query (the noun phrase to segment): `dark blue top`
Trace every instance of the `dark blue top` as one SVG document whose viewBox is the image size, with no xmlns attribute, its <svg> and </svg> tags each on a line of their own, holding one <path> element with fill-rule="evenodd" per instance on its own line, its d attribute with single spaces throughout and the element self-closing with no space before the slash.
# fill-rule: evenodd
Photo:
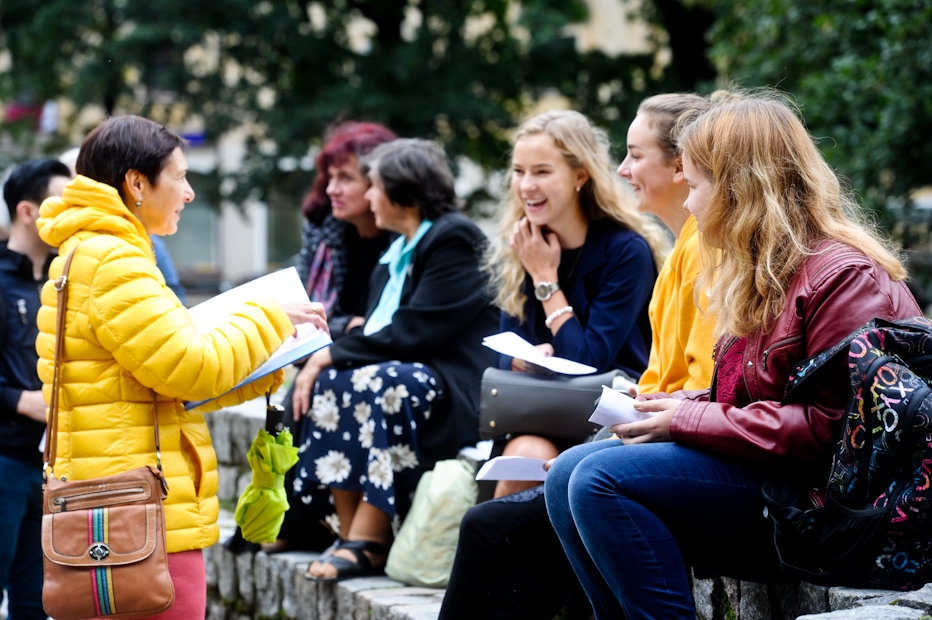
<svg viewBox="0 0 932 620">
<path fill-rule="evenodd" d="M 544 323 L 546 316 L 541 303 L 533 296 L 533 284 L 529 275 L 524 282 L 523 291 L 528 297 L 524 307 L 526 321 L 521 325 L 515 317 L 501 313 L 500 331 L 513 331 L 533 344 L 552 343 L 556 355 L 596 367 L 600 373 L 616 368 L 637 379 L 647 366 L 651 341 L 648 307 L 657 273 L 652 252 L 644 238 L 609 219 L 591 221 L 575 269 L 562 264 L 573 255 L 565 251 L 561 258 L 560 285 L 574 311 L 574 316 L 562 325 L 554 337 Z M 499 354 L 497 362 L 499 368 L 510 369 L 512 358 Z"/>
<path fill-rule="evenodd" d="M 17 413 L 17 407 L 22 391 L 33 391 L 43 388 L 37 373 L 38 356 L 35 345 L 38 332 L 36 318 L 40 305 L 40 289 L 46 279 L 34 280 L 32 261 L 26 256 L 8 249 L 7 243 L 0 243 L 0 299 L 3 305 L 0 318 L 4 323 L 0 345 L 0 454 L 40 466 L 42 461 L 42 454 L 37 450 L 45 425 Z M 51 256 L 43 267 L 46 275 Z"/>
<path fill-rule="evenodd" d="M 157 265 L 164 277 L 166 284 L 176 295 L 183 305 L 186 303 L 186 291 L 180 280 L 180 278 L 168 249 L 163 239 L 153 234 L 150 238 L 152 243 Z"/>
</svg>

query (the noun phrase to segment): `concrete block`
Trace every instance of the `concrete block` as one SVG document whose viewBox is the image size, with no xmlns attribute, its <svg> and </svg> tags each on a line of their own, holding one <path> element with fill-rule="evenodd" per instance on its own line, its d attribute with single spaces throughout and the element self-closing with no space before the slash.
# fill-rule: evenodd
<svg viewBox="0 0 932 620">
<path fill-rule="evenodd" d="M 223 600 L 230 600 L 238 598 L 238 591 L 235 558 L 234 554 L 220 546 L 213 546 L 219 550 L 217 561 L 219 569 L 218 574 L 218 588 L 220 595 Z"/>
<path fill-rule="evenodd" d="M 253 565 L 254 561 L 254 554 L 244 552 L 234 556 L 235 560 L 239 595 L 242 600 L 247 606 L 252 607 L 255 603 L 255 578 Z"/>
<path fill-rule="evenodd" d="M 318 620 L 317 611 L 317 584 L 303 578 L 303 572 L 305 572 L 310 561 L 297 565 L 294 581 L 295 588 L 296 614 L 295 616 L 297 620 Z"/>
<path fill-rule="evenodd" d="M 221 502 L 234 501 L 238 497 L 237 488 L 237 484 L 240 473 L 239 467 L 228 465 L 218 464 L 218 478 L 219 476 L 217 496 Z"/>
<path fill-rule="evenodd" d="M 338 582 L 309 582 L 317 585 L 317 620 L 338 620 L 336 591 Z"/>
<path fill-rule="evenodd" d="M 208 587 L 218 587 L 219 565 L 220 552 L 217 550 L 223 548 L 218 544 L 207 548 L 202 551 L 204 557 L 206 581 Z"/>
<path fill-rule="evenodd" d="M 240 470 L 240 473 L 237 479 L 235 498 L 233 499 L 238 499 L 245 491 L 247 486 L 251 483 L 252 478 L 252 474 L 251 470 L 247 469 L 245 470 Z"/>
<path fill-rule="evenodd" d="M 338 589 L 338 617 L 356 620 L 370 620 L 371 602 L 373 597 L 390 592 L 396 592 L 408 586 L 383 576 L 352 579 L 340 583 Z"/>
<path fill-rule="evenodd" d="M 388 616 L 389 620 L 437 620 L 438 615 L 441 607 L 441 603 L 429 603 L 427 604 L 398 606 L 391 608 Z"/>
<path fill-rule="evenodd" d="M 206 620 L 227 620 L 227 616 L 225 607 L 220 601 L 208 600 L 206 614 Z"/>
<path fill-rule="evenodd" d="M 901 594 L 892 604 L 921 610 L 928 614 L 932 615 L 932 584 L 928 584 L 918 590 Z"/>
<path fill-rule="evenodd" d="M 305 581 L 304 574 L 307 565 L 317 557 L 317 553 L 293 552 L 286 552 L 271 556 L 274 569 L 279 576 L 282 589 L 282 600 L 281 609 L 287 618 L 297 618 L 299 607 L 303 602 L 298 598 L 297 589 L 297 580 Z"/>
<path fill-rule="evenodd" d="M 795 620 L 917 620 L 925 615 L 922 611 L 910 608 L 886 605 L 869 605 L 856 608 L 841 610 L 820 614 L 801 616 Z"/>
<path fill-rule="evenodd" d="M 741 581 L 739 584 L 739 596 L 738 617 L 742 620 L 772 620 L 768 587 L 767 585 L 753 582 Z"/>
<path fill-rule="evenodd" d="M 415 606 L 420 606 L 436 604 L 439 613 L 439 606 L 442 600 L 437 598 L 435 592 L 429 592 L 425 594 L 409 593 L 402 593 L 409 588 L 404 588 L 397 592 L 390 590 L 381 590 L 387 595 L 374 597 L 370 600 L 371 612 L 371 620 L 389 620 L 392 608 L 396 607 Z"/>
<path fill-rule="evenodd" d="M 238 412 L 232 417 L 231 432 L 231 463 L 244 466 L 248 465 L 246 455 L 259 429 L 264 427 L 264 418 L 260 419 L 245 415 Z"/>
<path fill-rule="evenodd" d="M 231 441 L 231 428 L 230 413 L 225 410 L 220 410 L 205 416 L 211 419 L 211 440 L 217 457 L 218 463 L 228 464 L 232 463 Z"/>
<path fill-rule="evenodd" d="M 828 597 L 829 609 L 833 611 L 851 609 L 866 605 L 887 605 L 894 600 L 900 597 L 903 593 L 888 590 L 872 589 L 860 589 L 840 587 L 834 587 L 829 589 Z"/>
<path fill-rule="evenodd" d="M 714 610 L 713 593 L 716 580 L 712 579 L 694 579 L 692 589 L 698 620 L 714 620 Z"/>
<path fill-rule="evenodd" d="M 254 569 L 256 600 L 256 614 L 271 617 L 277 615 L 281 604 L 281 584 L 275 578 L 269 556 L 262 551 L 256 553 L 253 563 Z"/>
<path fill-rule="evenodd" d="M 829 606 L 828 587 L 815 585 L 807 582 L 799 582 L 798 598 L 799 604 L 798 615 L 811 614 L 828 612 L 832 609 Z"/>
</svg>

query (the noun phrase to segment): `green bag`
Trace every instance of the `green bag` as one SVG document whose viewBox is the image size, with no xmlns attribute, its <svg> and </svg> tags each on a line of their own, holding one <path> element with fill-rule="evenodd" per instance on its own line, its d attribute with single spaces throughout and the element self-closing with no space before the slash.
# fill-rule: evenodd
<svg viewBox="0 0 932 620">
<path fill-rule="evenodd" d="M 478 491 L 475 466 L 464 460 L 452 459 L 437 462 L 433 470 L 423 474 L 418 484 L 411 508 L 395 539 L 388 556 L 385 572 L 390 578 L 412 586 L 443 588 L 448 584 L 458 541 L 460 523 L 467 510 L 476 503 Z"/>
</svg>

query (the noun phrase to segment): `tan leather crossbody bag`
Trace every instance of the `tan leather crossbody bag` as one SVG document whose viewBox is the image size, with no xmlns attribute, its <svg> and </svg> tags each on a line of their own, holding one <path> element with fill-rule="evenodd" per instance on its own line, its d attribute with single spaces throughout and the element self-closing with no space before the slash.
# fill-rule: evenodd
<svg viewBox="0 0 932 620">
<path fill-rule="evenodd" d="M 168 490 L 161 468 L 156 402 L 153 398 L 154 430 L 157 468 L 149 466 L 110 476 L 88 480 L 72 481 L 54 477 L 67 303 L 68 274 L 74 254 L 73 250 L 66 261 L 62 275 L 55 283 L 58 301 L 53 383 L 45 457 L 47 478 L 43 497 L 42 543 L 44 567 L 43 608 L 54 620 L 78 620 L 90 618 L 139 618 L 156 615 L 169 609 L 174 601 L 174 589 L 168 570 L 163 502 Z"/>
</svg>

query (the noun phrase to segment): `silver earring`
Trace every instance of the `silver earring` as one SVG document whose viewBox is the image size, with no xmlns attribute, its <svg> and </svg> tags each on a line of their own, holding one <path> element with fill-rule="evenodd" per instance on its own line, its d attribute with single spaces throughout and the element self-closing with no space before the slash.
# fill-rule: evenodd
<svg viewBox="0 0 932 620">
<path fill-rule="evenodd" d="M 142 206 L 142 202 L 139 200 L 137 200 L 135 204 L 136 207 L 138 208 Z M 578 192 L 578 189 L 577 190 Z"/>
<path fill-rule="evenodd" d="M 581 189 L 580 185 L 579 187 L 578 185 L 575 189 L 577 193 L 579 193 Z"/>
</svg>

